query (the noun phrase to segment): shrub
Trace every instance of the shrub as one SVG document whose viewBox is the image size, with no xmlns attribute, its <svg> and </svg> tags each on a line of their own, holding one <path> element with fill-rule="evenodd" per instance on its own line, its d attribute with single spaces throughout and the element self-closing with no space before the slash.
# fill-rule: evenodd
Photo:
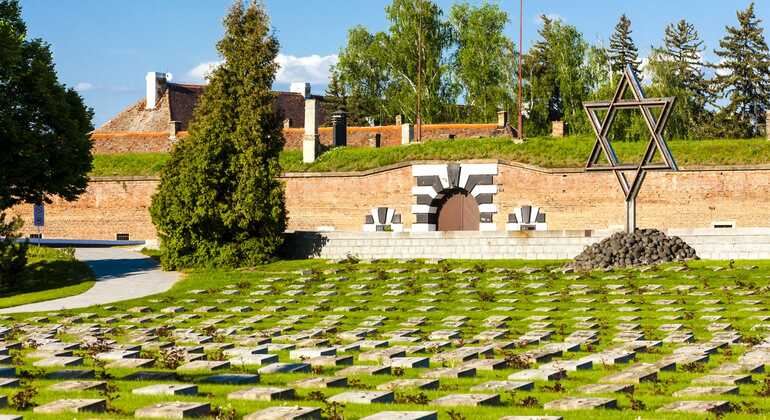
<svg viewBox="0 0 770 420">
<path fill-rule="evenodd" d="M 28 242 L 18 242 L 20 236 L 18 232 L 24 223 L 18 217 L 6 223 L 6 217 L 5 213 L 0 213 L 0 291 L 9 291 L 13 289 L 18 278 L 27 263 L 27 258 Z"/>
</svg>

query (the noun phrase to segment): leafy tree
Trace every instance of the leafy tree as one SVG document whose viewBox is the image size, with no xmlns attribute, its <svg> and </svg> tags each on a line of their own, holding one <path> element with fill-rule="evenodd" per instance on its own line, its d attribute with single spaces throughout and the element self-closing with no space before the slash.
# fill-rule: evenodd
<svg viewBox="0 0 770 420">
<path fill-rule="evenodd" d="M 587 44 L 575 27 L 541 15 L 542 25 L 539 30 L 540 40 L 535 44 L 525 60 L 528 72 L 532 104 L 530 112 L 530 128 L 527 132 L 532 135 L 550 133 L 550 121 L 561 120 L 574 132 L 585 132 L 588 128 L 586 119 L 581 103 L 588 97 L 589 85 L 584 64 L 586 60 Z"/>
<path fill-rule="evenodd" d="M 679 138 L 691 138 L 697 135 L 710 114 L 706 107 L 711 101 L 709 82 L 705 77 L 704 69 L 705 65 L 702 60 L 703 42 L 694 26 L 683 19 L 676 24 L 669 24 L 665 29 L 664 47 L 654 49 L 650 57 L 649 68 L 653 78 L 652 83 L 654 94 L 658 96 L 673 96 L 677 98 L 677 109 L 671 116 L 668 126 L 668 132 L 673 136 Z"/>
<path fill-rule="evenodd" d="M 338 111 L 347 112 L 347 103 L 348 99 L 345 87 L 340 80 L 339 72 L 336 68 L 332 68 L 329 82 L 325 94 L 326 109 L 332 111 L 328 113 L 326 124 L 330 122 L 332 113 Z"/>
<path fill-rule="evenodd" d="M 630 64 L 635 71 L 640 75 L 640 71 L 641 62 L 638 57 L 638 50 L 631 36 L 632 32 L 631 27 L 631 22 L 625 14 L 623 14 L 615 28 L 615 30 L 610 39 L 610 46 L 608 51 L 612 70 L 616 73 L 621 73 L 626 66 Z"/>
<path fill-rule="evenodd" d="M 389 33 L 381 38 L 384 43 L 382 48 L 389 76 L 389 82 L 385 93 L 387 109 L 391 115 L 400 114 L 405 116 L 408 121 L 416 122 L 416 103 L 418 94 L 421 100 L 421 115 L 423 123 L 431 123 L 440 118 L 457 96 L 457 89 L 450 79 L 450 63 L 445 53 L 453 43 L 451 27 L 442 20 L 442 10 L 430 0 L 394 0 L 385 10 L 387 18 L 390 22 Z"/>
<path fill-rule="evenodd" d="M 18 231 L 22 225 L 20 218 L 7 221 L 3 210 L 22 203 L 41 204 L 56 196 L 72 201 L 85 191 L 92 160 L 90 140 L 88 134 L 93 128 L 91 124 L 92 113 L 84 105 L 81 97 L 72 88 L 67 88 L 58 81 L 49 46 L 40 39 L 27 39 L 26 26 L 21 17 L 21 10 L 17 0 L 0 0 L 0 144 L 2 148 L 0 155 L 0 237 L 4 238 L 0 243 L 0 286 L 7 290 L 26 263 L 26 243 L 17 243 Z"/>
<path fill-rule="evenodd" d="M 339 61 L 334 70 L 347 95 L 348 122 L 353 125 L 365 125 L 369 119 L 381 120 L 377 117 L 385 113 L 383 99 L 388 80 L 387 67 L 383 49 L 384 34 L 370 34 L 363 26 L 357 26 L 349 30 L 346 46 L 340 51 Z"/>
<path fill-rule="evenodd" d="M 153 200 L 150 213 L 160 235 L 163 265 L 168 268 L 199 266 L 247 266 L 266 262 L 274 256 L 283 242 L 286 219 L 283 185 L 278 178 L 280 174 L 278 156 L 284 144 L 281 129 L 281 116 L 275 114 L 273 107 L 274 94 L 270 91 L 278 68 L 275 59 L 279 50 L 279 43 L 270 31 L 269 17 L 260 2 L 253 0 L 246 6 L 237 0 L 224 20 L 225 34 L 216 46 L 225 63 L 212 73 L 209 85 L 196 108 L 188 136 L 177 144 L 163 172 L 159 189 Z"/>
<path fill-rule="evenodd" d="M 27 39 L 26 26 L 21 17 L 21 11 L 17 0 L 1 0 L 0 5 L 0 141 L 2 145 L 0 156 L 0 211 L 20 203 L 32 203 L 39 204 L 50 200 L 49 196 L 59 196 L 67 200 L 74 200 L 85 191 L 92 160 L 90 139 L 87 134 L 93 129 L 91 122 L 92 112 L 84 106 L 82 99 L 74 89 L 67 88 L 58 81 L 49 46 L 40 39 Z"/>
<path fill-rule="evenodd" d="M 754 11 L 754 2 L 746 10 L 737 12 L 739 27 L 727 26 L 727 34 L 720 42 L 720 48 L 714 52 L 721 58 L 715 82 L 716 87 L 730 102 L 723 110 L 727 117 L 737 126 L 742 128 L 738 134 L 752 138 L 760 133 L 760 126 L 765 120 L 765 112 L 770 104 L 770 55 L 761 24 Z"/>
<path fill-rule="evenodd" d="M 513 105 L 513 92 L 509 82 L 513 69 L 512 43 L 503 33 L 508 20 L 508 14 L 497 5 L 484 2 L 481 6 L 475 7 L 465 3 L 452 5 L 449 19 L 458 45 L 453 57 L 455 74 L 462 87 L 466 105 L 471 107 L 470 118 L 475 121 L 487 121 L 495 119 L 498 109 L 511 109 Z"/>
</svg>

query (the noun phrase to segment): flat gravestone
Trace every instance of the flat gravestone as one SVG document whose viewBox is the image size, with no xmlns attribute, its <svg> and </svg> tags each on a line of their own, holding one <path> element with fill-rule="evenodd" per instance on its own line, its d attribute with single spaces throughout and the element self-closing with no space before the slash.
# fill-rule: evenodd
<svg viewBox="0 0 770 420">
<path fill-rule="evenodd" d="M 393 368 L 397 367 L 402 368 L 428 368 L 430 361 L 427 357 L 395 357 L 388 360 L 384 362 Z"/>
<path fill-rule="evenodd" d="M 475 386 L 469 389 L 473 391 L 529 391 L 533 389 L 534 383 L 529 381 L 490 381 Z"/>
<path fill-rule="evenodd" d="M 310 371 L 310 365 L 305 363 L 274 363 L 263 367 L 258 370 L 258 373 L 262 374 L 279 373 L 306 373 Z"/>
<path fill-rule="evenodd" d="M 644 370 L 640 371 L 627 371 L 607 376 L 601 379 L 599 382 L 620 384 L 627 383 L 638 383 L 652 381 L 657 381 L 657 372 L 653 370 Z"/>
<path fill-rule="evenodd" d="M 227 398 L 233 400 L 269 401 L 282 400 L 290 400 L 294 398 L 295 394 L 294 390 L 292 389 L 273 387 L 255 387 L 247 389 L 232 392 L 227 395 Z"/>
<path fill-rule="evenodd" d="M 365 404 L 380 403 L 394 403 L 394 396 L 393 392 L 383 391 L 350 391 L 334 395 L 328 399 L 329 401 L 343 403 Z"/>
<path fill-rule="evenodd" d="M 541 380 L 544 381 L 558 380 L 566 377 L 566 371 L 555 369 L 527 369 L 512 374 L 508 376 L 508 380 L 519 381 Z"/>
<path fill-rule="evenodd" d="M 436 399 L 431 402 L 432 405 L 447 406 L 469 406 L 492 405 L 498 405 L 500 402 L 500 394 L 450 394 Z"/>
<path fill-rule="evenodd" d="M 575 392 L 586 394 L 594 394 L 617 393 L 632 393 L 635 387 L 631 384 L 589 384 L 578 388 Z"/>
<path fill-rule="evenodd" d="M 191 384 L 157 384 L 135 389 L 131 393 L 138 395 L 197 395 L 198 389 L 197 385 Z"/>
<path fill-rule="evenodd" d="M 698 378 L 693 379 L 691 383 L 698 384 L 727 384 L 731 385 L 738 384 L 745 384 L 754 382 L 751 375 L 745 375 L 715 374 L 712 375 L 708 375 Z"/>
<path fill-rule="evenodd" d="M 65 381 L 54 384 L 49 387 L 50 390 L 59 391 L 77 391 L 98 390 L 102 390 L 106 388 L 106 382 L 102 381 Z"/>
<path fill-rule="evenodd" d="M 662 407 L 657 411 L 683 412 L 706 413 L 723 413 L 729 411 L 730 405 L 727 401 L 676 401 Z"/>
<path fill-rule="evenodd" d="M 405 389 L 438 389 L 439 385 L 439 381 L 434 379 L 397 379 L 378 385 L 377 390 L 382 390 L 393 391 Z"/>
<path fill-rule="evenodd" d="M 672 394 L 675 397 L 704 396 L 713 395 L 733 394 L 738 395 L 739 391 L 737 386 L 702 386 L 700 387 L 690 387 L 677 391 Z"/>
<path fill-rule="evenodd" d="M 151 367 L 154 363 L 154 359 L 128 358 L 126 359 L 120 359 L 112 361 L 104 366 L 107 368 L 112 369 L 127 369 L 142 368 Z"/>
<path fill-rule="evenodd" d="M 272 407 L 261 410 L 243 417 L 243 420 L 321 420 L 321 409 L 316 407 L 282 406 L 278 407 Z"/>
<path fill-rule="evenodd" d="M 431 378 L 435 379 L 442 378 L 455 378 L 476 377 L 476 369 L 472 368 L 466 368 L 462 367 L 460 368 L 439 368 L 427 371 L 420 375 L 423 378 Z"/>
<path fill-rule="evenodd" d="M 0 378 L 0 387 L 7 388 L 14 388 L 19 386 L 20 382 L 20 380 L 15 378 Z"/>
<path fill-rule="evenodd" d="M 177 371 L 210 371 L 224 369 L 228 368 L 230 365 L 230 363 L 225 361 L 213 361 L 199 360 L 190 362 L 189 362 L 177 368 Z"/>
<path fill-rule="evenodd" d="M 291 385 L 297 388 L 332 388 L 347 387 L 347 378 L 343 377 L 329 377 L 316 376 L 308 378 L 302 379 L 293 382 Z"/>
<path fill-rule="evenodd" d="M 38 367 L 47 367 L 70 366 L 78 366 L 83 364 L 83 358 L 79 357 L 51 357 L 46 359 L 40 360 L 33 363 L 33 366 Z"/>
<path fill-rule="evenodd" d="M 277 355 L 269 354 L 242 354 L 227 360 L 233 365 L 257 366 L 261 366 L 268 365 L 273 363 L 277 363 L 279 359 Z"/>
<path fill-rule="evenodd" d="M 94 370 L 61 370 L 46 374 L 46 379 L 62 380 L 85 379 L 91 379 L 95 377 L 95 373 Z"/>
<path fill-rule="evenodd" d="M 23 420 L 23 416 L 8 414 L 0 414 L 0 420 Z"/>
<path fill-rule="evenodd" d="M 259 375 L 253 374 L 222 374 L 220 375 L 214 375 L 205 378 L 201 381 L 207 383 L 226 384 L 251 384 L 258 383 L 260 379 Z"/>
<path fill-rule="evenodd" d="M 337 372 L 338 375 L 347 376 L 375 375 L 386 375 L 390 374 L 391 370 L 390 366 L 367 366 L 356 365 L 345 368 Z"/>
<path fill-rule="evenodd" d="M 34 408 L 32 412 L 37 413 L 48 414 L 67 413 L 92 412 L 104 412 L 106 409 L 106 400 L 102 399 L 61 399 Z"/>
<path fill-rule="evenodd" d="M 157 418 L 172 418 L 177 419 L 191 417 L 200 417 L 208 415 L 211 410 L 209 403 L 184 402 L 177 401 L 173 402 L 164 402 L 137 409 L 135 412 L 135 417 Z"/>
<path fill-rule="evenodd" d="M 438 420 L 437 412 L 427 411 L 414 411 L 410 412 L 404 411 L 384 411 L 363 418 L 360 420 Z"/>
<path fill-rule="evenodd" d="M 543 404 L 544 409 L 565 410 L 597 409 L 606 409 L 617 408 L 617 402 L 615 399 L 605 398 L 595 398 L 573 397 L 566 397 Z"/>
</svg>

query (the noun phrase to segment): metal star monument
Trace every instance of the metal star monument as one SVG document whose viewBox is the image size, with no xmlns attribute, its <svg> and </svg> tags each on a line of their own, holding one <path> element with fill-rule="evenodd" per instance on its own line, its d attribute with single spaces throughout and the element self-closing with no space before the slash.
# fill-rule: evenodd
<svg viewBox="0 0 770 420">
<path fill-rule="evenodd" d="M 583 104 L 597 138 L 585 169 L 587 171 L 596 171 L 613 172 L 617 178 L 625 196 L 626 208 L 626 232 L 634 232 L 636 228 L 636 199 L 648 171 L 678 171 L 678 167 L 665 140 L 662 135 L 675 102 L 677 98 L 645 98 L 641 85 L 631 65 L 625 68 L 617 89 L 611 101 L 595 102 L 587 102 Z M 650 132 L 650 139 L 641 163 L 636 164 L 624 164 L 620 162 L 607 136 L 618 110 L 639 109 Z M 653 163 L 657 151 L 662 158 L 663 163 Z M 629 87 L 634 99 L 623 99 Z M 603 154 L 609 164 L 602 165 L 598 162 Z M 650 110 L 661 109 L 657 119 Z M 603 119 L 598 116 L 598 111 L 607 111 Z M 636 175 L 629 181 L 627 174 L 632 172 Z"/>
</svg>

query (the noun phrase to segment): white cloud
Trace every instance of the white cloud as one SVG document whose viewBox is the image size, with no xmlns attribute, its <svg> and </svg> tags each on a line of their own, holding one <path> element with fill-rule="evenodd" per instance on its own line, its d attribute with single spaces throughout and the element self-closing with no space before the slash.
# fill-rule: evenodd
<svg viewBox="0 0 770 420">
<path fill-rule="evenodd" d="M 186 75 L 195 81 L 200 82 L 205 82 L 207 77 L 209 76 L 211 72 L 225 61 L 213 61 L 209 62 L 206 62 L 199 64 L 189 71 Z"/>
<path fill-rule="evenodd" d="M 279 54 L 276 60 L 280 67 L 276 77 L 276 82 L 280 83 L 307 82 L 317 84 L 327 84 L 330 77 L 330 68 L 338 62 L 338 55 L 334 54 L 325 56 L 315 55 L 300 57 L 291 55 Z"/>
<path fill-rule="evenodd" d="M 74 89 L 79 92 L 83 92 L 90 91 L 95 89 L 95 87 L 93 84 L 86 82 L 80 82 L 75 85 Z"/>
<path fill-rule="evenodd" d="M 313 55 L 300 57 L 284 54 L 279 54 L 276 59 L 279 66 L 275 82 L 289 84 L 293 82 L 307 82 L 315 84 L 327 84 L 330 76 L 330 68 L 338 62 L 338 55 L 334 54 L 325 56 Z M 187 72 L 187 77 L 193 81 L 200 82 L 205 82 L 207 77 L 216 68 L 224 62 L 222 61 L 202 62 Z"/>
</svg>

